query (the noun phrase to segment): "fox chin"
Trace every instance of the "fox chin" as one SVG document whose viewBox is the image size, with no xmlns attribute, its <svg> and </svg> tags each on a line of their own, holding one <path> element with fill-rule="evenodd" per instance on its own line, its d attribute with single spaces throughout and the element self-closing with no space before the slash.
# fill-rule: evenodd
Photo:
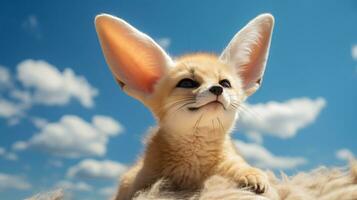
<svg viewBox="0 0 357 200">
<path fill-rule="evenodd" d="M 137 192 L 148 188 L 161 179 L 165 179 L 171 186 L 167 189 L 175 191 L 196 190 L 201 188 L 206 180 L 215 175 L 225 177 L 237 184 L 237 187 L 245 187 L 257 193 L 263 193 L 270 189 L 266 173 L 249 165 L 239 154 L 232 143 L 230 134 L 241 111 L 243 102 L 260 88 L 268 56 L 274 21 L 273 15 L 267 14 L 261 14 L 251 21 L 236 34 L 220 55 L 205 53 L 189 54 L 173 59 L 151 38 L 120 18 L 105 14 L 96 16 L 95 25 L 106 62 L 109 66 L 114 77 L 124 92 L 142 102 L 146 107 L 150 109 L 157 121 L 157 127 L 151 130 L 146 143 L 146 150 L 136 163 L 127 172 L 122 175 L 118 192 L 115 197 L 116 200 L 125 200 L 132 199 Z"/>
</svg>

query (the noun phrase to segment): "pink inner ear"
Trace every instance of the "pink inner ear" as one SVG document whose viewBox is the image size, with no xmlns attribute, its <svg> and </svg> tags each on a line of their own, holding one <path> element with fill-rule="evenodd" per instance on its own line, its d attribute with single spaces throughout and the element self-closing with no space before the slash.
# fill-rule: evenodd
<svg viewBox="0 0 357 200">
<path fill-rule="evenodd" d="M 268 14 L 262 14 L 257 17 L 248 23 L 242 30 L 237 33 L 222 54 L 221 59 L 226 62 L 231 63 L 235 66 L 239 74 L 243 81 L 243 86 L 245 90 L 250 90 L 250 92 L 254 92 L 261 84 L 269 51 L 269 49 L 272 31 L 274 24 L 274 19 L 272 15 Z"/>
<path fill-rule="evenodd" d="M 265 69 L 265 64 L 261 64 L 266 62 L 266 53 L 269 43 L 269 37 L 265 37 L 251 45 L 251 53 L 249 56 L 249 61 L 251 61 L 244 66 L 242 66 L 242 70 L 240 72 L 241 77 L 242 77 L 244 82 L 243 83 L 245 87 L 250 87 L 251 84 L 256 84 L 256 83 L 260 85 L 262 77 L 264 73 Z"/>
<path fill-rule="evenodd" d="M 116 78 L 125 84 L 134 89 L 147 93 L 151 93 L 153 90 L 153 86 L 163 73 L 163 68 L 161 67 L 166 65 L 166 61 L 162 54 L 155 49 L 155 45 L 152 40 L 145 35 L 135 29 L 125 22 L 115 18 L 105 16 L 97 18 L 96 23 L 97 30 L 106 60 Z"/>
</svg>

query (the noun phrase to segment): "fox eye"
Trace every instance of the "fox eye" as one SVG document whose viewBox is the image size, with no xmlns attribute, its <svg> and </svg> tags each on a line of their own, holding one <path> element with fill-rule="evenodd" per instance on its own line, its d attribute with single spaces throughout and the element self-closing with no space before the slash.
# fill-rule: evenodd
<svg viewBox="0 0 357 200">
<path fill-rule="evenodd" d="M 228 81 L 230 80 L 224 79 L 220 81 L 219 84 L 224 87 L 227 88 L 231 88 L 231 83 Z"/>
<path fill-rule="evenodd" d="M 176 86 L 176 87 L 183 88 L 196 88 L 200 85 L 199 84 L 198 82 L 188 78 L 185 78 L 180 81 L 179 82 Z"/>
</svg>

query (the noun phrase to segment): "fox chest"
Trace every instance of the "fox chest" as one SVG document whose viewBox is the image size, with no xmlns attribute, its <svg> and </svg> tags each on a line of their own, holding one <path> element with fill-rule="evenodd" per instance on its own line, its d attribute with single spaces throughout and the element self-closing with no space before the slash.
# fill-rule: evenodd
<svg viewBox="0 0 357 200">
<path fill-rule="evenodd" d="M 214 174 L 215 168 L 220 159 L 219 151 L 215 148 L 206 143 L 191 143 L 186 144 L 186 145 L 180 148 L 176 148 L 174 152 L 168 152 L 162 159 L 161 172 L 161 176 L 173 182 L 176 186 L 180 186 L 182 188 L 190 188 L 200 186 L 206 179 Z"/>
</svg>

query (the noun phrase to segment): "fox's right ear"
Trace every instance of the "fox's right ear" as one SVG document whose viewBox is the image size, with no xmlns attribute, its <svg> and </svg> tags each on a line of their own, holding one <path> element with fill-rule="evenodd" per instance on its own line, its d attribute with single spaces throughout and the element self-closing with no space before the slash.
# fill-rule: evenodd
<svg viewBox="0 0 357 200">
<path fill-rule="evenodd" d="M 96 29 L 105 58 L 115 78 L 122 87 L 124 91 L 137 98 L 142 98 L 152 93 L 154 89 L 154 85 L 165 72 L 168 66 L 172 65 L 172 60 L 158 44 L 154 42 L 154 40 L 147 35 L 141 32 L 123 20 L 113 16 L 105 14 L 100 14 L 95 19 L 95 23 Z"/>
</svg>

